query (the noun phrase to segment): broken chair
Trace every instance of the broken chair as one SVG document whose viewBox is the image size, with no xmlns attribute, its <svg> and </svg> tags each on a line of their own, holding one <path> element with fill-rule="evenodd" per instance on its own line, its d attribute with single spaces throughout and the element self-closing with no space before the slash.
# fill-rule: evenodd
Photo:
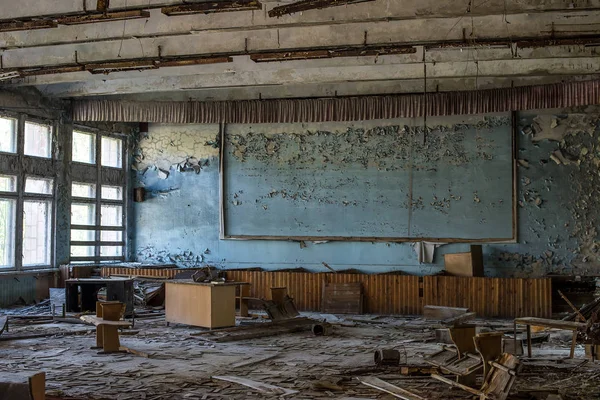
<svg viewBox="0 0 600 400">
<path fill-rule="evenodd" d="M 435 379 L 463 390 L 474 395 L 478 396 L 480 400 L 506 400 L 513 385 L 517 375 L 522 365 L 516 356 L 505 353 L 496 361 L 489 361 L 488 363 L 491 367 L 489 372 L 486 376 L 481 389 L 476 389 L 436 374 L 430 375 Z"/>
<path fill-rule="evenodd" d="M 455 347 L 443 346 L 441 351 L 428 356 L 425 360 L 430 364 L 439 367 L 442 372 L 456 375 L 457 379 L 456 381 L 464 385 L 475 386 L 476 373 L 483 368 L 483 377 L 487 376 L 491 368 L 489 362 L 498 358 L 502 353 L 502 333 L 483 333 L 475 335 L 476 330 L 475 326 L 463 326 L 449 329 L 451 339 Z"/>
</svg>

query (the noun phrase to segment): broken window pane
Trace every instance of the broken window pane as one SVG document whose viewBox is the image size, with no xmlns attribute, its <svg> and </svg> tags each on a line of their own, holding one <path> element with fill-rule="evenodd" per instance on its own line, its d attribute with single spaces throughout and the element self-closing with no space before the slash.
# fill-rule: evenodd
<svg viewBox="0 0 600 400">
<path fill-rule="evenodd" d="M 77 162 L 92 164 L 96 164 L 96 136 L 95 134 L 77 131 L 73 131 L 72 142 L 72 161 Z"/>
<path fill-rule="evenodd" d="M 16 153 L 16 144 L 17 120 L 12 118 L 0 117 L 0 152 Z"/>
<path fill-rule="evenodd" d="M 71 250 L 70 253 L 71 257 L 94 257 L 95 255 L 95 247 L 93 246 L 71 246 Z"/>
<path fill-rule="evenodd" d="M 123 188 L 118 186 L 102 186 L 101 191 L 101 195 L 102 199 L 111 200 L 122 200 L 123 198 Z"/>
<path fill-rule="evenodd" d="M 71 241 L 88 241 L 86 242 L 94 241 L 96 235 L 94 230 L 71 230 Z"/>
<path fill-rule="evenodd" d="M 110 137 L 102 136 L 101 162 L 102 166 L 120 168 L 122 168 L 122 140 Z"/>
<path fill-rule="evenodd" d="M 51 127 L 47 125 L 30 122 L 25 122 L 25 144 L 24 153 L 25 155 L 48 158 L 51 158 Z"/>
<path fill-rule="evenodd" d="M 3 192 L 15 192 L 16 190 L 16 177 L 14 176 L 0 175 L 0 191 Z"/>
<path fill-rule="evenodd" d="M 122 226 L 122 206 L 112 205 L 101 205 L 101 226 Z"/>
<path fill-rule="evenodd" d="M 6 199 L 0 198 L 0 268 L 13 268 L 14 266 L 15 223 L 16 201 L 11 199 Z"/>
<path fill-rule="evenodd" d="M 96 198 L 96 184 L 80 183 L 72 182 L 72 197 L 91 198 Z"/>
<path fill-rule="evenodd" d="M 26 177 L 25 192 L 28 193 L 42 194 L 51 195 L 53 194 L 53 179 L 47 178 L 40 178 Z"/>
<path fill-rule="evenodd" d="M 96 216 L 96 208 L 95 204 L 72 203 L 71 208 L 71 225 L 95 225 Z"/>
<path fill-rule="evenodd" d="M 24 201 L 23 224 L 23 266 L 50 265 L 51 220 L 52 210 L 52 201 Z"/>
<path fill-rule="evenodd" d="M 121 231 L 102 231 L 101 234 L 101 241 L 106 242 L 121 242 L 123 238 L 123 232 Z"/>
<path fill-rule="evenodd" d="M 101 246 L 100 251 L 100 255 L 103 257 L 121 257 L 123 254 L 122 246 Z"/>
</svg>

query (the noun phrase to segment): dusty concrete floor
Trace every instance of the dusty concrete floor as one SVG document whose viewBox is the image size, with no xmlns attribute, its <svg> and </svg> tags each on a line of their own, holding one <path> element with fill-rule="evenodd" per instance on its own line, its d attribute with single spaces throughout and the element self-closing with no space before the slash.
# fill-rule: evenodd
<svg viewBox="0 0 600 400">
<path fill-rule="evenodd" d="M 414 377 L 400 375 L 398 368 L 377 369 L 373 363 L 373 351 L 378 348 L 398 348 L 407 356 L 406 364 L 424 365 L 423 355 L 439 350 L 434 333 L 437 323 L 414 317 L 379 317 L 363 316 L 327 316 L 336 323 L 333 336 L 317 337 L 308 331 L 227 343 L 214 343 L 201 336 L 189 336 L 202 329 L 176 325 L 166 327 L 163 319 L 137 321 L 134 330 L 139 333 L 120 337 L 122 345 L 149 354 L 149 358 L 128 354 L 101 355 L 89 348 L 95 344 L 94 333 L 0 342 L 0 371 L 45 371 L 47 375 L 47 392 L 50 397 L 85 399 L 256 399 L 270 396 L 244 386 L 211 379 L 214 375 L 232 375 L 300 391 L 285 398 L 300 399 L 326 398 L 339 399 L 383 399 L 392 397 L 357 383 L 356 376 L 376 376 L 430 399 L 451 399 L 470 398 L 465 392 L 453 389 L 426 376 Z M 600 364 L 585 362 L 583 347 L 579 345 L 575 360 L 567 360 L 570 334 L 557 332 L 552 334 L 549 342 L 534 345 L 534 359 L 528 360 L 513 389 L 513 394 L 535 388 L 558 389 L 565 399 L 600 399 Z M 91 329 L 83 325 L 57 324 L 13 325 L 9 334 L 47 332 Z M 475 320 L 479 325 L 493 330 L 511 327 L 511 321 Z M 335 381 L 341 390 L 319 389 L 319 381 Z M 273 355 L 277 356 L 252 365 L 241 365 Z M 323 319 L 323 315 L 306 313 L 310 317 Z M 528 398 L 517 395 L 512 398 Z"/>
</svg>

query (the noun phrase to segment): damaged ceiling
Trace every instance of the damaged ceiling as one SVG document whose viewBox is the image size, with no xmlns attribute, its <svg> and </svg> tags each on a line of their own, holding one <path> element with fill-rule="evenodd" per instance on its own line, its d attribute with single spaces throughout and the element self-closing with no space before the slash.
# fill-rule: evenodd
<svg viewBox="0 0 600 400">
<path fill-rule="evenodd" d="M 600 0 L 578 1 L 553 0 L 537 1 L 500 0 L 478 1 L 312 0 L 277 2 L 252 0 L 187 2 L 179 0 L 69 0 L 54 4 L 24 0 L 4 8 L 0 25 L 0 87 L 34 86 L 48 96 L 63 98 L 94 97 L 145 100 L 229 100 L 292 97 L 315 97 L 485 89 L 595 79 L 600 67 L 597 51 L 600 40 Z"/>
</svg>

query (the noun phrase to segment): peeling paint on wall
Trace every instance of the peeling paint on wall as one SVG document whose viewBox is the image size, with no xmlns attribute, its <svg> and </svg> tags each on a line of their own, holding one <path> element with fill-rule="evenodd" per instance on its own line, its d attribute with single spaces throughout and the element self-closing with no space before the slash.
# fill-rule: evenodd
<svg viewBox="0 0 600 400">
<path fill-rule="evenodd" d="M 322 261 L 338 270 L 352 268 L 368 272 L 399 271 L 418 274 L 436 273 L 443 269 L 443 254 L 466 251 L 467 245 L 447 245 L 437 249 L 433 264 L 420 264 L 409 244 L 328 242 L 323 244 L 274 241 L 237 241 L 219 240 L 219 193 L 218 150 L 207 143 L 214 140 L 219 127 L 199 126 L 194 128 L 201 139 L 194 140 L 192 150 L 169 154 L 170 146 L 163 150 L 164 140 L 154 142 L 151 137 L 140 142 L 145 154 L 155 154 L 145 158 L 146 166 L 159 165 L 154 161 L 164 160 L 162 167 L 174 172 L 171 167 L 190 156 L 210 161 L 200 174 L 175 172 L 164 180 L 149 178 L 138 171 L 138 179 L 146 182 L 148 189 L 166 187 L 164 195 L 160 190 L 146 202 L 135 204 L 137 229 L 136 236 L 138 257 L 143 261 L 174 262 L 187 267 L 209 264 L 227 268 L 260 267 L 268 269 L 299 268 L 323 272 Z M 600 114 L 599 110 L 581 108 L 576 110 L 519 113 L 518 224 L 519 230 L 518 244 L 484 244 L 484 263 L 487 276 L 542 276 L 549 273 L 570 274 L 600 274 L 599 245 L 597 228 L 600 218 L 595 206 L 596 200 L 600 195 L 600 132 L 597 127 Z M 413 196 L 413 209 L 443 214 L 456 203 L 485 204 L 493 212 L 492 204 L 499 205 L 499 199 L 490 198 L 490 194 L 478 189 L 457 191 L 446 188 L 430 196 Z M 247 162 L 257 157 L 302 167 L 302 160 L 285 154 L 285 146 L 272 133 L 280 129 L 274 125 L 269 133 L 253 128 L 252 144 L 236 143 L 240 150 L 235 156 Z M 347 125 L 351 128 L 338 131 L 329 124 L 320 124 L 320 130 L 303 125 L 316 136 L 318 132 L 330 132 L 338 145 L 349 147 L 347 139 L 357 146 L 365 146 L 373 153 L 403 157 L 402 151 L 368 146 L 379 130 L 356 123 Z M 489 159 L 497 156 L 499 143 L 485 134 L 489 123 L 483 117 L 469 116 L 463 121 L 455 119 L 438 119 L 431 125 L 451 132 L 460 131 L 460 124 L 478 125 L 482 131 L 476 141 L 476 159 Z M 460 147 L 450 147 L 457 154 L 446 154 L 435 150 L 440 142 L 421 130 L 424 146 L 431 146 L 419 167 L 427 168 L 431 160 L 444 159 L 462 163 Z M 363 161 L 353 150 L 337 152 L 335 147 L 324 148 L 327 157 L 322 162 L 333 167 L 343 162 L 344 156 Z M 276 198 L 301 202 L 302 191 L 292 191 L 272 188 L 264 192 L 265 200 Z M 354 202 L 343 199 L 332 199 L 353 213 L 358 209 Z M 295 146 L 303 146 L 305 156 L 309 157 L 312 144 L 306 144 L 306 138 L 298 137 Z M 386 127 L 383 131 L 402 132 L 411 121 Z M 568 162 L 557 163 L 551 158 L 558 150 Z M 234 200 L 243 205 L 245 193 L 238 193 Z M 367 168 L 379 168 L 368 159 Z M 169 126 L 163 126 L 164 135 L 168 137 Z M 231 127 L 233 136 L 242 134 Z M 173 128 L 175 137 L 180 127 Z M 446 140 L 444 146 L 453 145 Z M 389 168 L 383 162 L 381 168 Z"/>
<path fill-rule="evenodd" d="M 207 159 L 219 156 L 218 144 L 215 148 L 215 137 L 219 131 L 218 125 L 178 125 L 150 124 L 149 131 L 140 138 L 135 154 L 135 169 L 142 171 L 150 167 L 155 167 L 162 171 L 169 171 L 173 169 L 180 171 L 192 171 L 199 173 Z"/>
</svg>

